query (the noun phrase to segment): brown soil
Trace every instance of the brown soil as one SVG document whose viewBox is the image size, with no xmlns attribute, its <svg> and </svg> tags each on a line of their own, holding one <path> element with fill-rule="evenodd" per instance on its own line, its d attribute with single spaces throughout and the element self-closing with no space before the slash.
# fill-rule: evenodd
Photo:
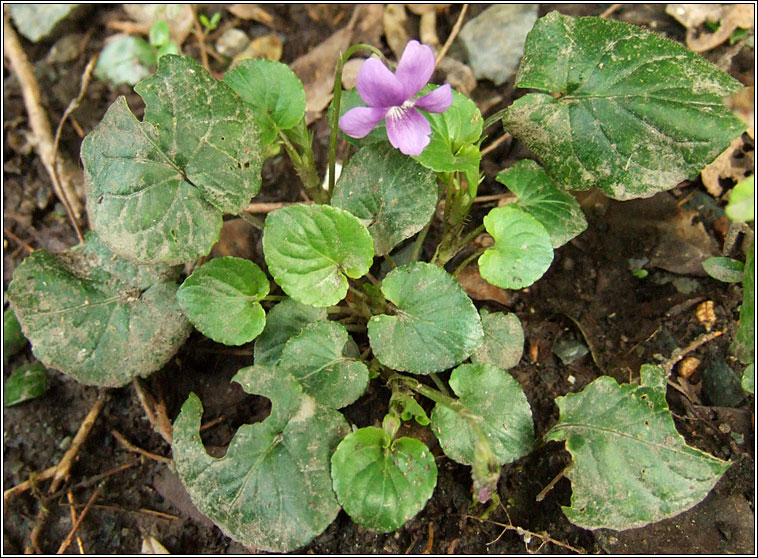
<svg viewBox="0 0 758 558">
<path fill-rule="evenodd" d="M 590 225 L 585 233 L 559 250 L 547 275 L 530 288 L 510 294 L 510 304 L 481 303 L 490 310 L 516 312 L 527 334 L 524 357 L 512 372 L 524 389 L 532 408 L 537 437 L 544 435 L 559 417 L 555 397 L 580 390 L 600 375 L 608 374 L 620 381 L 633 381 L 642 363 L 656 362 L 706 331 L 694 312 L 700 301 L 713 300 L 717 319 L 714 327 L 728 332 L 692 352 L 702 363 L 686 383 L 695 403 L 671 388 L 667 395 L 679 431 L 691 445 L 734 463 L 707 499 L 686 513 L 648 527 L 622 532 L 582 530 L 568 522 L 560 508 L 570 503 L 570 482 L 562 478 L 540 503 L 534 499 L 570 463 L 570 455 L 557 443 L 541 444 L 525 458 L 503 469 L 498 491 L 504 505 L 483 521 L 475 518 L 484 509 L 472 506 L 470 469 L 446 459 L 434 438 L 420 429 L 409 434 L 424 438 L 437 458 L 439 477 L 436 491 L 422 512 L 395 533 L 377 535 L 354 525 L 343 512 L 325 532 L 299 552 L 323 554 L 352 553 L 569 553 L 571 548 L 600 553 L 752 553 L 754 549 L 754 399 L 748 396 L 734 407 L 712 406 L 702 384 L 702 369 L 721 360 L 742 371 L 728 351 L 740 316 L 741 288 L 702 276 L 680 274 L 651 265 L 644 280 L 631 275 L 629 259 L 652 257 L 671 238 L 646 219 L 652 212 L 679 224 L 684 211 L 703 225 L 701 234 L 682 225 L 673 236 L 706 235 L 720 246 L 724 237 L 723 201 L 708 196 L 700 182 L 685 182 L 675 189 L 643 202 L 612 202 L 592 191 L 579 196 Z M 170 467 L 128 451 L 112 436 L 113 429 L 146 451 L 170 457 L 170 448 L 152 428 L 131 386 L 107 391 L 107 404 L 82 448 L 60 495 L 48 499 L 46 482 L 4 503 L 4 553 L 23 553 L 41 505 L 50 510 L 39 539 L 42 552 L 54 552 L 73 527 L 66 492 L 74 495 L 80 511 L 98 485 L 101 492 L 77 532 L 86 553 L 138 553 L 144 537 L 153 536 L 173 553 L 244 553 L 250 550 L 226 537 L 194 508 Z M 4 91 L 4 290 L 30 247 L 59 250 L 76 244 L 76 238 L 52 191 L 47 174 L 26 138 L 27 118 L 17 81 L 6 65 Z M 248 395 L 229 380 L 238 369 L 251 363 L 252 345 L 234 351 L 194 333 L 171 363 L 144 383 L 151 394 L 162 394 L 171 420 L 191 390 L 199 395 L 205 407 L 204 421 L 223 419 L 203 434 L 206 446 L 224 448 L 241 424 L 262 420 L 268 413 L 267 399 Z M 6 489 L 57 463 L 101 390 L 80 385 L 53 371 L 45 396 L 4 410 L 3 482 Z M 125 18 L 119 6 L 90 6 L 85 16 L 69 24 L 61 33 L 92 33 L 74 62 L 54 65 L 43 60 L 56 37 L 35 44 L 23 42 L 41 84 L 44 105 L 54 125 L 78 90 L 79 75 L 110 33 L 107 22 Z M 337 28 L 330 22 L 348 20 L 353 6 L 329 5 L 318 13 L 301 5 L 266 5 L 284 41 L 283 62 L 289 63 L 319 44 Z M 74 117 L 85 134 L 91 130 L 118 95 L 126 95 L 135 111 L 141 100 L 124 85 L 114 89 L 94 79 Z M 260 201 L 298 201 L 298 180 L 283 157 L 265 163 Z M 612 16 L 683 41 L 685 31 L 663 11 L 664 5 L 630 5 L 619 8 Z M 481 195 L 503 191 L 493 176 L 528 153 L 519 145 L 505 143 L 484 158 Z M 227 223 L 220 251 L 240 252 L 263 264 L 259 233 L 240 221 Z M 389 394 L 378 384 L 344 412 L 351 423 L 365 427 L 381 419 Z M 552 351 L 561 340 L 582 342 L 591 352 L 566 366 Z M 738 52 L 727 70 L 748 85 L 753 83 L 753 52 Z M 505 97 L 491 112 L 509 104 L 514 97 L 513 79 L 497 89 L 489 82 L 480 83 L 473 95 L 479 101 L 497 92 Z M 326 165 L 328 135 L 324 118 L 313 124 L 317 164 Z M 63 129 L 61 151 L 77 161 L 81 138 L 70 124 Z M 598 15 L 609 5 L 550 5 L 569 15 Z M 460 10 L 457 5 L 439 18 L 438 34 L 446 38 Z M 21 363 L 34 357 L 28 348 L 6 365 L 5 378 Z M 544 540 L 504 529 L 505 523 L 544 535 Z M 185 42 L 185 53 L 199 59 L 196 40 Z M 252 37 L 263 29 L 253 22 L 239 22 Z M 714 62 L 724 55 L 728 45 L 705 54 Z M 97 476 L 128 464 L 132 465 L 99 481 Z M 469 18 L 486 7 L 472 5 Z M 79 553 L 76 541 L 67 552 Z"/>
</svg>

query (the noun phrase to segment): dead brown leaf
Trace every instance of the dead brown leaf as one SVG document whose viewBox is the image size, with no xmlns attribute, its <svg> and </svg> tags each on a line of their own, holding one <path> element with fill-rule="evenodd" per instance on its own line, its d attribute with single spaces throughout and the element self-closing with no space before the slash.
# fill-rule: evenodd
<svg viewBox="0 0 758 558">
<path fill-rule="evenodd" d="M 233 4 L 228 9 L 231 14 L 241 19 L 256 21 L 270 27 L 272 27 L 274 20 L 272 16 L 265 10 L 256 4 Z"/>
<path fill-rule="evenodd" d="M 399 60 L 410 38 L 407 29 L 408 18 L 403 4 L 389 4 L 385 6 L 383 16 L 383 24 L 385 36 L 387 42 L 397 59 Z"/>
<path fill-rule="evenodd" d="M 507 306 L 512 302 L 510 294 L 506 291 L 489 283 L 481 277 L 477 266 L 470 266 L 463 269 L 457 276 L 458 281 L 466 293 L 474 300 L 487 300 L 494 301 Z"/>
<path fill-rule="evenodd" d="M 744 150 L 744 141 L 741 137 L 737 137 L 725 151 L 701 172 L 701 178 L 708 192 L 715 197 L 719 197 L 723 192 L 723 188 L 720 183 L 720 179 L 727 179 L 732 180 L 736 183 L 740 181 L 753 172 L 754 164 L 754 150 Z"/>
<path fill-rule="evenodd" d="M 754 4 L 736 4 L 731 5 L 720 6 L 721 11 L 720 15 L 715 9 L 705 14 L 699 14 L 685 19 L 690 25 L 683 24 L 687 29 L 686 45 L 694 52 L 705 52 L 725 43 L 737 28 L 750 29 L 754 27 Z M 702 23 L 708 21 L 721 23 L 719 27 L 713 34 L 706 32 L 699 34 L 699 25 L 692 25 L 693 20 Z M 689 5 L 680 5 L 674 11 L 678 13 L 685 8 L 680 7 Z M 690 12 L 692 8 L 687 8 Z"/>
<path fill-rule="evenodd" d="M 144 29 L 143 33 L 147 34 L 151 26 L 158 20 L 165 20 L 169 27 L 171 41 L 181 46 L 192 30 L 194 15 L 191 8 L 188 4 L 124 4 L 123 8 L 131 19 Z"/>
<path fill-rule="evenodd" d="M 278 35 L 273 33 L 254 38 L 245 49 L 234 57 L 233 62 L 236 62 L 240 60 L 262 58 L 262 59 L 280 61 L 283 51 L 283 45 L 281 40 Z"/>
<path fill-rule="evenodd" d="M 355 28 L 353 38 L 353 43 L 360 43 L 369 44 L 377 47 L 381 47 L 381 39 L 383 32 L 383 28 L 382 24 L 385 6 L 381 4 L 365 4 L 360 6 L 361 13 Z"/>
<path fill-rule="evenodd" d="M 455 89 L 464 95 L 468 95 L 477 87 L 477 81 L 470 67 L 458 60 L 452 57 L 446 56 L 438 64 L 437 69 L 445 74 L 445 82 L 450 84 Z M 482 110 L 483 114 L 486 111 Z M 501 96 L 498 101 L 502 99 Z"/>
</svg>

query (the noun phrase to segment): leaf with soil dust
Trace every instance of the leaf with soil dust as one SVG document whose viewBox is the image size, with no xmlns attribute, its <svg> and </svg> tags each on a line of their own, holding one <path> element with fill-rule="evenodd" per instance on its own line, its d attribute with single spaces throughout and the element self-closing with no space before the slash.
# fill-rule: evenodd
<svg viewBox="0 0 758 558">
<path fill-rule="evenodd" d="M 190 394 L 175 422 L 172 450 L 176 469 L 195 505 L 229 536 L 245 545 L 271 552 L 288 552 L 307 544 L 333 521 L 340 509 L 333 492 L 330 471 L 330 457 L 340 441 L 349 431 L 348 424 L 339 412 L 319 404 L 305 393 L 292 376 L 280 369 L 258 366 L 241 369 L 234 378 L 246 392 L 263 395 L 272 401 L 271 415 L 260 423 L 241 425 L 222 458 L 208 456 L 199 435 L 203 407 L 196 394 Z"/>
<path fill-rule="evenodd" d="M 573 463 L 566 473 L 572 484 L 571 506 L 564 506 L 563 511 L 571 522 L 586 529 L 605 528 L 623 530 L 639 527 L 677 515 L 703 500 L 728 468 L 728 463 L 688 446 L 676 429 L 666 401 L 666 378 L 664 370 L 659 366 L 643 365 L 641 372 L 641 385 L 619 384 L 612 378 L 603 375 L 580 392 L 556 398 L 560 413 L 559 421 L 547 434 L 546 440 L 566 441 L 566 448 L 572 455 Z"/>
<path fill-rule="evenodd" d="M 484 342 L 471 357 L 472 363 L 489 363 L 503 370 L 507 370 L 517 365 L 521 358 L 525 341 L 523 329 L 517 315 L 512 313 L 506 314 L 499 312 L 490 313 L 485 309 L 481 309 L 480 313 L 484 332 Z"/>
<path fill-rule="evenodd" d="M 190 58 L 168 55 L 160 58 L 157 72 L 134 87 L 146 103 L 143 123 L 137 120 L 122 96 L 112 104 L 101 122 L 83 141 L 81 156 L 89 183 L 87 206 L 92 225 L 106 244 L 120 256 L 139 262 L 177 264 L 206 255 L 218 239 L 223 213 L 239 213 L 260 189 L 262 158 L 254 114 L 226 84 L 212 78 L 208 72 Z"/>
<path fill-rule="evenodd" d="M 365 147 L 354 155 L 343 168 L 334 190 L 331 204 L 349 211 L 367 225 L 373 239 L 375 255 L 386 255 L 398 244 L 421 230 L 434 214 L 437 201 L 437 186 L 434 173 L 387 145 Z"/>
<path fill-rule="evenodd" d="M 82 383 L 106 387 L 118 387 L 128 383 L 137 376 L 145 376 L 161 368 L 174 354 L 190 333 L 191 326 L 180 310 L 175 298 L 178 286 L 175 281 L 179 271 L 163 266 L 139 266 L 116 257 L 98 238 L 94 232 L 86 235 L 86 243 L 64 252 L 52 253 L 42 250 L 35 251 L 16 270 L 8 291 L 8 296 L 36 357 L 48 367 L 58 369 Z"/>
<path fill-rule="evenodd" d="M 525 143 L 539 158 L 552 178 L 564 188 L 582 190 L 595 186 L 614 199 L 646 197 L 671 188 L 683 180 L 693 178 L 745 130 L 746 126 L 725 107 L 723 98 L 743 87 L 739 82 L 678 43 L 625 23 L 593 17 L 573 18 L 552 12 L 537 22 L 527 38 L 524 57 L 515 84 L 521 88 L 534 88 L 545 92 L 527 94 L 511 105 L 504 119 L 506 129 Z"/>
</svg>

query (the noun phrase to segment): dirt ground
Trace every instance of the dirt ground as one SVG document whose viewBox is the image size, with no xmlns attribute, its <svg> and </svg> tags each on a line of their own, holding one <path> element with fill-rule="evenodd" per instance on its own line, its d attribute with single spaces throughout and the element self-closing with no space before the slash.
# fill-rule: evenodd
<svg viewBox="0 0 758 558">
<path fill-rule="evenodd" d="M 705 501 L 677 517 L 639 529 L 622 532 L 584 530 L 569 523 L 560 508 L 570 503 L 571 483 L 563 478 L 537 503 L 537 496 L 570 463 L 570 455 L 557 443 L 541 444 L 527 456 L 503 469 L 498 489 L 503 506 L 481 521 L 482 507 L 472 507 L 470 469 L 448 460 L 430 433 L 403 425 L 427 443 L 437 459 L 439 477 L 436 491 L 424 509 L 396 533 L 377 535 L 354 525 L 343 512 L 326 531 L 298 552 L 311 554 L 376 553 L 639 553 L 752 553 L 754 549 L 754 398 L 742 395 L 727 407 L 704 379 L 708 367 L 724 363 L 742 372 L 728 351 L 740 316 L 741 286 L 719 282 L 692 270 L 678 256 L 682 244 L 720 252 L 725 232 L 724 201 L 708 194 L 699 179 L 647 200 L 614 202 L 591 190 L 578 196 L 590 223 L 586 232 L 556 251 L 556 258 L 547 274 L 529 289 L 499 294 L 499 301 L 479 300 L 478 307 L 517 313 L 525 329 L 525 354 L 512 373 L 523 387 L 532 408 L 537 438 L 546 433 L 559 417 L 555 397 L 580 390 L 603 373 L 624 381 L 634 380 L 641 364 L 658 362 L 707 331 L 694 311 L 701 302 L 713 300 L 716 318 L 713 328 L 727 331 L 690 354 L 702 361 L 682 390 L 668 389 L 668 399 L 678 430 L 690 444 L 733 464 Z M 231 540 L 193 507 L 170 466 L 128 450 L 114 437 L 114 431 L 144 450 L 170 458 L 170 448 L 150 425 L 133 387 L 105 390 L 82 386 L 53 371 L 44 397 L 3 410 L 3 481 L 5 490 L 58 463 L 98 395 L 106 397 L 105 406 L 82 448 L 62 489 L 50 498 L 45 481 L 4 502 L 3 552 L 23 553 L 42 505 L 49 511 L 38 540 L 41 551 L 52 554 L 73 528 L 68 493 L 75 499 L 77 512 L 99 491 L 67 552 L 130 554 L 139 552 L 144 538 L 152 535 L 172 553 L 246 553 L 252 551 Z M 78 243 L 52 189 L 47 174 L 29 140 L 27 116 L 17 81 L 6 62 L 4 73 L 3 285 L 6 290 L 14 270 L 31 249 L 60 250 Z M 214 343 L 195 332 L 166 367 L 143 382 L 146 391 L 163 400 L 172 420 L 191 390 L 198 394 L 205 406 L 204 422 L 220 419 L 203 433 L 205 445 L 223 451 L 240 425 L 262 419 L 268 413 L 268 400 L 246 394 L 229 380 L 238 369 L 251 363 L 252 343 L 237 350 Z M 54 127 L 78 89 L 86 62 L 102 49 L 104 40 L 114 32 L 107 23 L 125 18 L 120 5 L 89 6 L 86 16 L 69 23 L 58 35 L 35 44 L 23 42 L 41 85 L 44 106 Z M 283 42 L 282 61 L 289 64 L 322 42 L 349 19 L 354 6 L 265 5 Z M 139 116 L 140 99 L 126 86 L 112 87 L 93 79 L 74 118 L 82 132 L 89 133 L 118 95 L 125 95 Z M 665 5 L 625 5 L 610 17 L 652 29 L 683 42 L 685 30 L 664 12 Z M 298 201 L 298 179 L 281 156 L 265 163 L 260 201 Z M 260 233 L 240 220 L 227 221 L 217 253 L 244 254 L 263 266 Z M 494 175 L 529 153 L 517 142 L 505 142 L 484 157 L 482 195 L 503 192 Z M 344 412 L 350 422 L 362 427 L 376 423 L 385 413 L 389 393 L 378 384 Z M 63 65 L 44 60 L 56 39 L 76 32 L 87 38 L 74 60 Z M 480 103 L 498 94 L 503 98 L 487 110 L 487 115 L 509 104 L 516 96 L 512 78 L 500 87 L 481 80 L 471 96 Z M 754 85 L 752 48 L 733 53 L 726 70 L 746 85 Z M 323 117 L 313 123 L 317 164 L 324 169 L 328 144 L 327 125 Z M 74 126 L 64 126 L 60 150 L 76 162 L 82 138 Z M 571 15 L 599 15 L 609 4 L 541 6 L 540 15 L 554 8 Z M 457 4 L 439 16 L 437 31 L 444 42 L 461 10 Z M 553 351 L 570 344 L 587 346 L 589 352 L 567 365 Z M 5 379 L 17 365 L 33 358 L 29 348 L 4 365 Z M 646 278 L 633 276 L 629 260 L 648 259 Z M 713 62 L 723 61 L 730 47 L 726 44 L 704 54 Z M 253 36 L 263 32 L 259 23 L 240 20 L 236 25 Z M 183 46 L 184 53 L 200 59 L 196 41 L 190 37 Z M 487 6 L 472 5 L 466 18 L 473 17 Z M 474 217 L 478 220 L 492 205 L 481 204 Z M 502 133 L 494 126 L 486 132 L 494 138 Z M 431 249 L 437 232 L 433 229 L 426 246 Z M 225 68 L 211 60 L 217 73 Z"/>
</svg>

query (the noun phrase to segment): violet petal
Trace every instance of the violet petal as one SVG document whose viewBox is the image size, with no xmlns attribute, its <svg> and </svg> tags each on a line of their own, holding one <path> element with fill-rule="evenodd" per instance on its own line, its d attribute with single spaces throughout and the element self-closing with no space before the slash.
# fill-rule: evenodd
<svg viewBox="0 0 758 558">
<path fill-rule="evenodd" d="M 445 84 L 426 95 L 425 95 L 415 100 L 415 106 L 423 110 L 434 113 L 441 113 L 445 111 L 451 106 L 453 99 L 451 87 L 449 84 Z"/>
<path fill-rule="evenodd" d="M 412 39 L 406 46 L 396 69 L 395 75 L 403 87 L 404 95 L 404 99 L 410 99 L 420 91 L 427 83 L 433 74 L 435 66 L 435 61 L 434 54 L 431 48 Z"/>
<path fill-rule="evenodd" d="M 388 113 L 386 123 L 388 139 L 393 146 L 397 148 L 403 153 L 407 155 L 419 155 L 430 142 L 431 126 L 424 116 L 416 110 L 412 108 L 401 111 L 397 116 L 393 116 L 392 112 Z"/>
<path fill-rule="evenodd" d="M 371 107 L 382 107 L 401 106 L 405 100 L 403 86 L 393 73 L 376 58 L 368 58 L 359 69 L 356 84 L 357 89 L 362 100 Z"/>
<path fill-rule="evenodd" d="M 339 126 L 342 131 L 349 136 L 356 138 L 362 138 L 369 134 L 373 129 L 385 116 L 389 109 L 384 108 L 366 107 L 354 107 L 346 112 L 339 120 Z"/>
</svg>

